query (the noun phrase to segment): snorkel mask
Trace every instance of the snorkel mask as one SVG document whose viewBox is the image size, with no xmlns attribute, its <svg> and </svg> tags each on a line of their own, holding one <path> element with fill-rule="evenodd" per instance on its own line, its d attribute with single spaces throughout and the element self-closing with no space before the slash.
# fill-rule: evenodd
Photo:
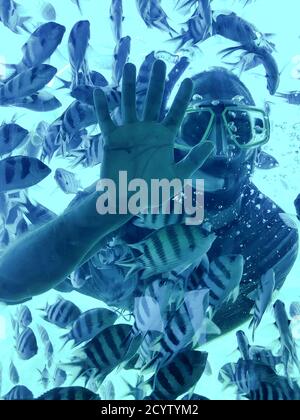
<svg viewBox="0 0 300 420">
<path fill-rule="evenodd" d="M 186 116 L 181 127 L 180 136 L 180 142 L 175 142 L 175 148 L 184 152 L 188 152 L 194 146 L 200 142 L 210 140 L 213 136 L 215 145 L 215 158 L 231 159 L 242 150 L 246 151 L 260 147 L 268 142 L 270 138 L 270 124 L 268 116 L 265 111 L 254 106 L 249 106 L 231 101 L 224 101 L 212 100 L 214 101 L 193 103 L 186 111 Z"/>
</svg>

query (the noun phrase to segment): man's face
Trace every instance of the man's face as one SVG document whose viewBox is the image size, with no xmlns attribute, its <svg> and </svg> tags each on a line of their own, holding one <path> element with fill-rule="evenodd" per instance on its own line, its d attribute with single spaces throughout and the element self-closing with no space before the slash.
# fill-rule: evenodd
<svg viewBox="0 0 300 420">
<path fill-rule="evenodd" d="M 216 113 L 215 117 L 208 134 L 206 140 L 213 142 L 215 146 L 215 151 L 206 162 L 202 168 L 193 175 L 197 178 L 205 179 L 205 191 L 210 192 L 225 190 L 233 188 L 237 178 L 241 178 L 246 172 L 250 173 L 253 165 L 253 158 L 255 155 L 255 149 L 242 149 L 237 146 L 232 139 L 223 121 L 221 113 Z M 181 136 L 185 143 L 192 147 L 199 143 L 205 134 L 209 123 L 209 114 L 201 113 L 191 113 L 186 116 L 181 128 Z M 240 126 L 244 129 L 244 137 L 248 136 L 246 122 L 241 122 Z"/>
</svg>

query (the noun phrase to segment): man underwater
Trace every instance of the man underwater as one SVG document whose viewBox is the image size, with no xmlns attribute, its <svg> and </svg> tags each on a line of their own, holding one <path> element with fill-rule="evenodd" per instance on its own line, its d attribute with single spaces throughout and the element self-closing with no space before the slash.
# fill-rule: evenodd
<svg viewBox="0 0 300 420">
<path fill-rule="evenodd" d="M 286 226 L 279 216 L 283 211 L 270 200 L 262 195 L 250 181 L 260 145 L 268 139 L 268 123 L 261 111 L 254 109 L 254 102 L 248 90 L 234 75 L 222 69 L 217 69 L 194 76 L 194 87 L 189 79 L 184 81 L 171 109 L 162 123 L 158 123 L 166 72 L 165 64 L 158 60 L 154 65 L 147 96 L 143 121 L 138 121 L 136 116 L 135 95 L 136 70 L 132 64 L 125 65 L 122 92 L 122 106 L 123 126 L 116 127 L 109 114 L 104 94 L 99 91 L 94 98 L 100 126 L 106 143 L 100 177 L 112 179 L 117 183 L 119 171 L 128 171 L 128 179 L 143 178 L 148 184 L 152 178 L 189 178 L 191 174 L 205 180 L 205 216 L 218 236 L 208 254 L 210 260 L 221 255 L 242 254 L 245 261 L 241 292 L 236 303 L 223 305 L 216 315 L 214 321 L 225 333 L 248 319 L 253 302 L 246 297 L 256 286 L 261 276 L 273 267 L 275 273 L 277 289 L 282 286 L 297 256 L 298 244 L 297 231 Z M 107 242 L 108 235 L 131 222 L 132 215 L 112 215 L 100 216 L 96 211 L 96 203 L 99 193 L 91 190 L 91 194 L 76 205 L 71 206 L 55 220 L 24 236 L 5 251 L 0 260 L 0 300 L 10 304 L 16 304 L 56 287 L 61 288 L 61 283 L 77 268 L 99 251 Z M 193 112 L 186 112 L 193 93 L 202 96 Z M 245 120 L 231 120 L 235 115 L 242 116 L 244 112 L 237 107 L 251 106 Z M 79 292 L 96 297 L 88 282 Z M 250 129 L 248 117 L 256 119 L 257 134 Z M 174 140 L 177 139 L 175 156 L 176 160 L 184 158 L 174 165 Z M 242 97 L 238 106 L 234 99 L 238 96 Z M 181 126 L 180 137 L 176 136 Z M 104 285 L 106 279 L 103 273 Z"/>
</svg>

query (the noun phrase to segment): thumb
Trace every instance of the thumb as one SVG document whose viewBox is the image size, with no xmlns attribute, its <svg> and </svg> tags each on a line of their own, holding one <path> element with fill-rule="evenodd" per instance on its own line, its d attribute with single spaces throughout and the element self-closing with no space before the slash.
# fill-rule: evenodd
<svg viewBox="0 0 300 420">
<path fill-rule="evenodd" d="M 212 153 L 214 149 L 214 143 L 206 141 L 199 144 L 192 148 L 188 155 L 183 159 L 175 165 L 175 172 L 177 177 L 181 179 L 186 179 L 190 177 L 196 170 L 200 169 L 208 158 Z"/>
</svg>

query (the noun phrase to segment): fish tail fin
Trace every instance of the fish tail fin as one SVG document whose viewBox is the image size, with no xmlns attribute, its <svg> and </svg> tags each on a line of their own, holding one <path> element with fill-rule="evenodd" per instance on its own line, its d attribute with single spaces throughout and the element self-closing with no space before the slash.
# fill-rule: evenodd
<svg viewBox="0 0 300 420">
<path fill-rule="evenodd" d="M 119 261 L 115 263 L 115 264 L 121 267 L 127 268 L 131 268 L 130 269 L 126 274 L 125 279 L 125 281 L 129 279 L 130 276 L 137 273 L 141 270 L 142 266 L 137 262 L 123 262 Z"/>
</svg>

